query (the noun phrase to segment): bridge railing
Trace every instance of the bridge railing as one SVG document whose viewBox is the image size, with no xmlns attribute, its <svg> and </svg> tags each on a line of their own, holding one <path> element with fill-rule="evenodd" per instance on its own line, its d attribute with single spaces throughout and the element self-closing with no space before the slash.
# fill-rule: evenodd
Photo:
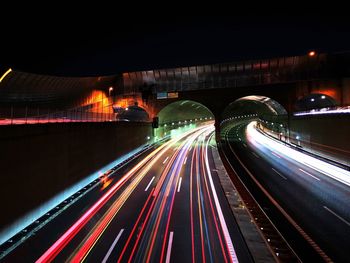
<svg viewBox="0 0 350 263">
<path fill-rule="evenodd" d="M 291 82 L 306 80 L 327 78 L 336 74 L 341 63 L 334 63 L 337 59 L 327 54 L 317 54 L 314 56 L 297 56 L 247 61 L 228 63 L 177 68 L 154 70 L 138 72 L 131 72 L 123 74 L 124 93 L 133 93 L 148 87 L 154 92 L 177 91 L 183 91 L 199 89 L 222 88 L 226 88 L 258 85 Z"/>
</svg>

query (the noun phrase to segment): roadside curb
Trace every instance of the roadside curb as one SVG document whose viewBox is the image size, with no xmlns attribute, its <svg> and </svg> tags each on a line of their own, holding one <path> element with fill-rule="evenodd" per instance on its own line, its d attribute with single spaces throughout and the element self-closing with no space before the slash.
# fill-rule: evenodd
<svg viewBox="0 0 350 263">
<path fill-rule="evenodd" d="M 252 256 L 255 262 L 276 262 L 276 259 L 260 233 L 249 213 L 237 190 L 233 184 L 225 168 L 218 151 L 216 147 L 211 147 L 213 157 L 215 166 L 215 172 L 217 172 L 220 182 L 230 206 L 232 212 L 235 218 L 243 237 Z M 216 146 L 217 145 L 214 138 L 213 140 Z"/>
</svg>

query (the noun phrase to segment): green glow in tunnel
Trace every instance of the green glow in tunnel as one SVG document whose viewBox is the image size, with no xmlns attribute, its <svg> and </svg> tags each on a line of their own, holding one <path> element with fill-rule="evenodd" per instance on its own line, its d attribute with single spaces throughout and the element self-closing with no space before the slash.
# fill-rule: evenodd
<svg viewBox="0 0 350 263">
<path fill-rule="evenodd" d="M 159 119 L 159 128 L 157 128 L 155 132 L 155 136 L 159 138 L 166 136 L 171 135 L 172 137 L 184 132 L 197 126 L 202 123 L 207 121 L 214 120 L 214 116 L 212 112 L 206 107 L 204 105 L 194 101 L 188 100 L 180 100 L 172 103 L 166 106 L 160 111 L 158 115 Z"/>
<path fill-rule="evenodd" d="M 167 123 L 175 122 L 193 119 L 198 118 L 210 117 L 214 118 L 213 114 L 208 108 L 201 104 L 197 102 L 189 100 L 183 100 L 181 101 L 177 101 L 170 104 L 165 107 L 160 111 L 158 115 L 160 124 Z"/>
</svg>

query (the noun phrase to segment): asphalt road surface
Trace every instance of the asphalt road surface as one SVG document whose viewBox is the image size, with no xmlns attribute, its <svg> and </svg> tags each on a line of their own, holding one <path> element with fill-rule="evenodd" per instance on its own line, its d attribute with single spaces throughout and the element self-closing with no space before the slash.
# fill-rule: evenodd
<svg viewBox="0 0 350 263">
<path fill-rule="evenodd" d="M 348 262 L 350 245 L 350 190 L 349 181 L 350 175 L 348 171 L 342 170 L 318 160 L 313 159 L 287 146 L 267 137 L 256 129 L 247 121 L 230 126 L 225 132 L 225 138 L 224 149 L 230 157 L 233 163 L 246 166 L 250 173 L 240 173 L 243 181 L 248 185 L 252 193 L 258 192 L 254 188 L 263 188 L 268 194 L 270 199 L 283 209 L 289 219 L 301 229 L 292 231 L 299 232 L 306 239 L 309 246 L 305 246 L 293 237 L 289 241 L 299 253 L 304 254 L 303 259 L 316 261 L 330 259 L 337 262 Z M 273 221 L 274 216 L 267 206 L 263 205 L 266 213 L 271 215 Z M 280 230 L 285 237 L 292 236 L 286 232 L 291 230 Z M 321 257 L 314 257 L 313 252 L 307 253 L 307 250 L 313 250 Z M 259 195 L 255 197 L 259 200 Z"/>
<path fill-rule="evenodd" d="M 207 125 L 193 130 L 167 142 L 139 158 L 128 166 L 101 180 L 99 185 L 47 224 L 34 235 L 2 259 L 6 262 L 45 262 L 49 261 L 58 262 L 178 262 L 239 262 L 253 262 L 237 226 L 217 176 L 211 173 L 213 162 L 209 142 L 214 130 L 213 125 Z"/>
</svg>

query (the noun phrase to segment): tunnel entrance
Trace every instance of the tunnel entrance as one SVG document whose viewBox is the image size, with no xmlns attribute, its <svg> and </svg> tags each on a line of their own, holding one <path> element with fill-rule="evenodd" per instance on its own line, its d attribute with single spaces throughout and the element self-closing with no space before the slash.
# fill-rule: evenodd
<svg viewBox="0 0 350 263">
<path fill-rule="evenodd" d="M 279 138 L 285 140 L 289 135 L 288 126 L 289 128 L 289 117 L 288 113 L 284 107 L 279 103 L 277 101 L 265 96 L 257 96 L 253 95 L 240 98 L 229 104 L 225 109 L 222 114 L 222 120 L 220 124 L 223 133 L 229 125 L 236 123 L 246 122 L 250 120 L 258 120 L 258 124 L 262 124 L 261 127 L 265 127 L 270 130 L 278 134 Z"/>
<path fill-rule="evenodd" d="M 222 114 L 222 118 L 223 120 L 239 118 L 245 118 L 244 116 L 252 115 L 257 116 L 263 116 L 270 115 L 274 116 L 281 115 L 287 115 L 287 111 L 281 104 L 274 100 L 268 97 L 263 96 L 259 96 L 251 95 L 253 96 L 248 96 L 240 98 L 233 102 L 228 105 L 225 109 Z"/>
<path fill-rule="evenodd" d="M 171 134 L 182 132 L 184 131 L 206 123 L 213 122 L 214 124 L 214 115 L 207 107 L 202 104 L 195 101 L 189 100 L 181 100 L 169 104 L 162 109 L 157 115 L 159 124 L 157 130 L 156 128 L 155 136 L 160 137 L 160 138 Z"/>
</svg>

